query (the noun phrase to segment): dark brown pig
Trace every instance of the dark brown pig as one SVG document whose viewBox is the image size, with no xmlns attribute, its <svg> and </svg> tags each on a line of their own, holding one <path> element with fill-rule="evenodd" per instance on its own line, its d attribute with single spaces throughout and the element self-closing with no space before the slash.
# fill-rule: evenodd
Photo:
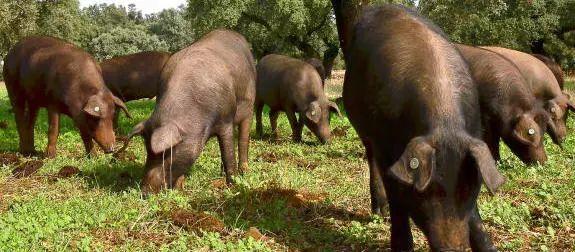
<svg viewBox="0 0 575 252">
<path fill-rule="evenodd" d="M 145 140 L 147 155 L 143 189 L 144 193 L 157 192 L 163 188 L 174 188 L 199 156 L 208 139 L 213 136 L 217 136 L 220 148 L 225 175 L 228 183 L 231 183 L 232 175 L 238 174 L 234 148 L 234 126 L 239 125 L 239 155 L 240 171 L 247 168 L 249 136 L 255 96 L 255 63 L 249 45 L 242 35 L 228 30 L 216 30 L 208 34 L 193 44 L 172 55 L 166 64 L 161 74 L 160 87 L 154 112 L 148 120 L 137 125 L 130 135 L 141 134 Z"/>
<path fill-rule="evenodd" d="M 134 54 L 117 57 L 103 61 L 100 65 L 102 69 L 103 78 L 107 86 L 113 94 L 124 102 L 146 98 L 152 98 L 157 95 L 159 87 L 160 75 L 164 65 L 170 57 L 170 53 L 160 52 L 143 52 Z M 117 112 L 114 121 L 114 126 L 117 127 L 118 116 Z"/>
<path fill-rule="evenodd" d="M 409 218 L 423 231 L 433 251 L 461 251 L 471 247 L 475 251 L 491 251 L 496 250 L 484 229 L 477 207 L 477 198 L 483 181 L 492 193 L 503 183 L 504 179 L 498 170 L 487 145 L 481 140 L 482 132 L 478 94 L 464 59 L 438 28 L 416 14 L 400 6 L 388 5 L 361 9 L 356 3 L 361 1 L 332 0 L 347 67 L 343 94 L 345 106 L 350 120 L 365 145 L 370 169 L 373 208 L 378 211 L 384 199 L 379 198 L 385 185 L 391 218 L 391 250 L 396 251 L 413 251 L 413 241 Z"/>
<path fill-rule="evenodd" d="M 112 121 L 116 105 L 128 112 L 122 101 L 113 95 L 105 86 L 99 66 L 92 56 L 81 49 L 67 42 L 51 37 L 29 37 L 16 44 L 6 56 L 4 68 L 4 78 L 16 119 L 20 143 L 20 152 L 24 154 L 35 154 L 34 143 L 34 125 L 39 108 L 47 108 L 49 120 L 48 145 L 46 152 L 47 157 L 54 157 L 56 153 L 56 144 L 59 131 L 59 114 L 65 114 L 70 116 L 79 130 L 87 152 L 91 152 L 93 145 L 92 138 L 106 152 L 112 152 L 115 144 L 115 136 L 112 125 Z"/>
<path fill-rule="evenodd" d="M 542 62 L 536 58 L 526 53 L 509 49 L 498 47 L 482 47 L 498 53 L 507 58 L 516 65 L 523 75 L 526 81 L 527 87 L 535 96 L 539 100 L 543 102 L 546 110 L 550 115 L 552 119 L 552 123 L 548 124 L 548 132 L 555 143 L 560 145 L 565 139 L 567 134 L 566 122 L 568 114 L 568 110 L 575 111 L 575 105 L 567 94 L 562 91 L 552 71 Z"/>
<path fill-rule="evenodd" d="M 482 118 L 485 133 L 484 138 L 496 160 L 500 160 L 499 145 L 501 138 L 510 148 L 525 164 L 544 163 L 547 159 L 544 147 L 544 134 L 546 130 L 546 126 L 550 118 L 538 100 L 525 87 L 525 80 L 521 73 L 513 63 L 496 53 L 485 49 L 463 45 L 456 45 L 459 50 L 468 63 L 479 92 Z"/>
<path fill-rule="evenodd" d="M 329 126 L 330 118 L 330 112 L 333 111 L 339 114 L 339 110 L 336 104 L 328 100 L 325 94 L 321 83 L 321 79 L 314 67 L 300 60 L 280 55 L 271 54 L 266 56 L 260 60 L 257 66 L 257 92 L 255 104 L 256 109 L 257 133 L 261 136 L 263 135 L 262 118 L 262 113 L 264 104 L 270 106 L 270 122 L 274 136 L 277 136 L 277 120 L 279 111 L 284 111 L 288 117 L 292 130 L 292 137 L 294 141 L 301 141 L 303 125 L 306 125 L 317 137 L 323 144 L 330 140 L 330 130 Z M 299 122 L 296 117 L 296 113 L 300 113 Z"/>
<path fill-rule="evenodd" d="M 564 88 L 564 73 L 561 66 L 551 58 L 548 57 L 540 54 L 533 54 L 531 55 L 543 62 L 553 73 L 562 91 Z"/>
<path fill-rule="evenodd" d="M 305 60 L 305 62 L 313 66 L 316 70 L 320 76 L 322 81 L 322 87 L 325 87 L 326 72 L 322 61 L 316 58 L 309 58 Z"/>
</svg>

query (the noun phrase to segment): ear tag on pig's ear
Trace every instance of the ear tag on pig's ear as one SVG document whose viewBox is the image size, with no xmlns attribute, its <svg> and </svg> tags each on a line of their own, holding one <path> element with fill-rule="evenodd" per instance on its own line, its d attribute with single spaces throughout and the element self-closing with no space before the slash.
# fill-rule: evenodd
<svg viewBox="0 0 575 252">
<path fill-rule="evenodd" d="M 314 110 L 312 112 L 311 110 L 311 115 L 314 116 L 318 113 Z"/>
<path fill-rule="evenodd" d="M 557 109 L 556 107 L 552 107 L 551 110 L 552 113 L 554 113 L 558 110 Z"/>
<path fill-rule="evenodd" d="M 419 160 L 416 158 L 412 158 L 410 161 L 409 165 L 412 170 L 415 170 L 419 168 Z"/>
<path fill-rule="evenodd" d="M 528 130 L 528 134 L 530 135 L 534 135 L 536 133 L 535 130 L 536 129 L 530 128 Z"/>
<path fill-rule="evenodd" d="M 95 112 L 99 112 L 100 111 L 100 107 L 96 106 L 94 109 Z"/>
</svg>

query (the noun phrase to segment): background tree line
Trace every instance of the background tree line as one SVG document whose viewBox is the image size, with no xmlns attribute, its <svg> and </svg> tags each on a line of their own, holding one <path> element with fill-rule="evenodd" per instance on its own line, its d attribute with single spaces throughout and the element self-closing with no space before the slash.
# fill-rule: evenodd
<svg viewBox="0 0 575 252">
<path fill-rule="evenodd" d="M 94 55 L 99 60 L 146 50 L 154 50 L 174 52 L 184 47 L 211 30 L 222 26 L 241 32 L 252 44 L 254 53 L 257 59 L 269 53 L 279 53 L 305 58 L 314 57 L 322 59 L 328 71 L 335 65 L 341 67 L 336 27 L 329 0 L 188 0 L 187 7 L 169 9 L 145 16 L 133 6 L 121 6 L 104 4 L 94 5 L 81 9 L 78 0 L 2 0 L 0 7 L 0 56 L 5 55 L 8 49 L 22 37 L 30 35 L 50 35 L 74 42 Z M 386 2 L 400 3 L 416 9 L 424 16 L 428 17 L 441 27 L 456 42 L 474 45 L 499 45 L 524 51 L 550 55 L 567 69 L 575 70 L 575 0 L 361 0 L 365 2 L 379 3 Z"/>
</svg>

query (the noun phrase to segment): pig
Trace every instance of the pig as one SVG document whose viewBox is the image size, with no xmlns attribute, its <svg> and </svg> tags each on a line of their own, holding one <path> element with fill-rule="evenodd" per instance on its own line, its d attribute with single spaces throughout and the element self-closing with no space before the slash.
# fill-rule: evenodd
<svg viewBox="0 0 575 252">
<path fill-rule="evenodd" d="M 506 143 L 514 154 L 527 164 L 544 164 L 547 159 L 544 147 L 544 134 L 546 130 L 546 126 L 550 118 L 544 109 L 541 102 L 537 101 L 533 94 L 525 89 L 526 84 L 523 76 L 517 67 L 507 59 L 494 52 L 481 48 L 463 45 L 455 45 L 468 63 L 479 93 L 482 121 L 485 131 L 484 140 L 490 148 L 492 154 L 496 160 L 500 160 L 499 148 L 500 138 Z"/>
<path fill-rule="evenodd" d="M 538 59 L 544 63 L 553 73 L 562 91 L 564 88 L 564 73 L 562 67 L 556 62 L 551 58 L 544 55 L 538 54 L 530 54 L 534 57 Z"/>
<path fill-rule="evenodd" d="M 542 62 L 529 54 L 509 49 L 498 47 L 481 47 L 498 53 L 515 64 L 521 72 L 525 79 L 527 84 L 526 88 L 532 92 L 538 100 L 544 102 L 545 109 L 549 114 L 552 119 L 547 126 L 547 131 L 555 144 L 560 145 L 566 140 L 567 130 L 566 122 L 569 110 L 575 111 L 575 104 L 570 100 L 570 96 L 562 91 L 552 71 Z"/>
<path fill-rule="evenodd" d="M 330 112 L 340 113 L 337 104 L 328 100 L 324 93 L 320 76 L 313 66 L 300 60 L 285 56 L 273 54 L 270 54 L 262 58 L 257 65 L 257 70 L 256 99 L 255 103 L 256 113 L 257 133 L 261 136 L 263 135 L 262 114 L 264 104 L 270 107 L 269 117 L 274 137 L 277 137 L 277 120 L 279 111 L 284 111 L 288 117 L 292 130 L 292 139 L 297 142 L 302 140 L 302 133 L 303 125 L 306 125 L 319 140 L 322 144 L 330 141 Z M 296 117 L 296 113 L 300 113 L 299 122 Z"/>
<path fill-rule="evenodd" d="M 146 98 L 152 98 L 156 96 L 158 92 L 160 75 L 164 65 L 170 57 L 170 53 L 160 52 L 154 52 L 144 52 L 112 58 L 104 61 L 100 63 L 104 80 L 108 88 L 115 96 L 120 98 L 124 102 Z M 116 113 L 114 119 L 114 127 L 117 128 L 118 118 L 118 113 Z"/>
<path fill-rule="evenodd" d="M 322 86 L 324 89 L 325 85 L 326 75 L 326 71 L 322 61 L 316 58 L 309 58 L 305 60 L 305 62 L 313 66 L 316 70 L 320 76 L 322 81 Z"/>
<path fill-rule="evenodd" d="M 479 97 L 466 62 L 440 29 L 410 10 L 397 5 L 384 5 L 376 7 L 363 7 L 355 1 L 332 0 L 341 44 L 346 64 L 346 73 L 343 90 L 344 103 L 350 121 L 365 146 L 370 172 L 370 187 L 372 195 L 372 210 L 380 210 L 384 199 L 380 197 L 386 193 L 391 219 L 391 250 L 396 251 L 412 251 L 414 247 L 409 218 L 424 232 L 432 251 L 459 251 L 470 247 L 475 251 L 492 251 L 496 250 L 484 228 L 477 207 L 477 200 L 482 181 L 493 194 L 505 179 L 499 172 L 488 147 L 482 138 Z"/>
<path fill-rule="evenodd" d="M 113 95 L 105 85 L 99 65 L 91 55 L 74 45 L 53 37 L 35 36 L 23 39 L 12 48 L 6 56 L 3 72 L 7 90 L 14 112 L 19 135 L 19 151 L 25 155 L 32 155 L 36 153 L 34 146 L 34 126 L 38 110 L 42 108 L 47 108 L 49 121 L 48 138 L 48 145 L 45 152 L 47 157 L 52 158 L 56 155 L 56 145 L 59 132 L 59 114 L 65 114 L 72 118 L 74 124 L 79 130 L 87 153 L 91 153 L 93 146 L 93 140 L 107 153 L 114 152 L 115 136 L 112 125 L 113 116 L 117 106 L 128 113 L 126 106 L 120 99 Z"/>
<path fill-rule="evenodd" d="M 145 167 L 145 173 L 142 184 L 143 194 L 156 193 L 165 188 L 173 188 L 180 184 L 185 173 L 195 162 L 210 137 L 217 136 L 227 183 L 232 183 L 232 176 L 237 175 L 247 168 L 249 137 L 255 97 L 255 63 L 248 43 L 242 35 L 229 30 L 219 29 L 209 33 L 194 43 L 171 56 L 161 73 L 160 86 L 154 111 L 150 118 L 136 125 L 130 134 L 122 150 L 129 144 L 129 139 L 136 135 L 143 135 L 147 152 Z M 235 161 L 234 126 L 238 126 L 238 142 L 240 170 Z"/>
</svg>

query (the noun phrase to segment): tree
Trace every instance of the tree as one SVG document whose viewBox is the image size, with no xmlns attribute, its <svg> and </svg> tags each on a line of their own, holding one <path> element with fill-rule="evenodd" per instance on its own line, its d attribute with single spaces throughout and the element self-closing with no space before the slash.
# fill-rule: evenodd
<svg viewBox="0 0 575 252">
<path fill-rule="evenodd" d="M 10 48 L 19 41 L 22 37 L 33 34 L 36 29 L 36 21 L 38 13 L 38 9 L 35 0 L 2 0 L 0 3 L 0 25 L 0 57 L 4 57 Z"/>
<path fill-rule="evenodd" d="M 455 42 L 473 45 L 498 45 L 523 51 L 550 55 L 561 62 L 566 66 L 575 59 L 573 49 L 565 38 L 565 34 L 570 30 L 575 28 L 572 14 L 575 9 L 575 0 L 569 0 L 472 0 L 465 1 L 455 0 L 419 0 L 419 9 L 423 15 L 427 16 L 442 28 L 450 37 Z"/>
<path fill-rule="evenodd" d="M 158 36 L 160 39 L 168 44 L 170 52 L 175 52 L 183 48 L 192 43 L 195 39 L 194 33 L 190 23 L 184 18 L 185 11 L 182 7 L 178 9 L 170 9 L 164 10 L 159 13 L 150 15 L 146 20 L 149 32 Z"/>
<path fill-rule="evenodd" d="M 331 2 L 327 0 L 278 0 L 274 1 L 256 0 L 188 0 L 188 9 L 187 16 L 196 30 L 198 35 L 204 34 L 216 28 L 225 27 L 238 31 L 246 37 L 252 45 L 255 56 L 259 58 L 270 53 L 277 53 L 306 58 L 322 58 L 328 77 L 331 72 L 334 61 L 339 53 L 339 46 Z M 401 0 L 389 1 L 379 0 L 373 2 L 400 2 L 413 4 L 414 0 Z"/>
<path fill-rule="evenodd" d="M 102 34 L 92 40 L 88 46 L 88 50 L 93 54 L 96 59 L 101 60 L 108 59 L 113 57 L 145 51 L 168 51 L 168 46 L 165 42 L 160 40 L 156 35 L 149 34 L 144 26 L 136 25 L 128 28 L 117 27 L 108 32 Z"/>
</svg>

